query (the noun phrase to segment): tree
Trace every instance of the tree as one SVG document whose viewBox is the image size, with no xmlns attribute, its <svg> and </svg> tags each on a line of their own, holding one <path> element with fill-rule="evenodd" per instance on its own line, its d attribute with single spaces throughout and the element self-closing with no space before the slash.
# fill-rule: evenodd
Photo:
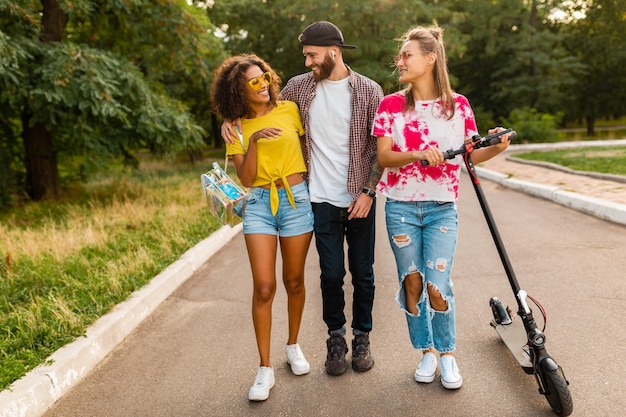
<svg viewBox="0 0 626 417">
<path fill-rule="evenodd" d="M 0 49 L 9 52 L 0 62 L 0 111 L 1 119 L 16 121 L 2 124 L 0 145 L 17 152 L 12 159 L 24 163 L 26 176 L 25 187 L 32 200 L 57 198 L 62 194 L 57 161 L 58 155 L 86 155 L 85 164 L 98 165 L 110 157 L 123 157 L 129 164 L 134 161 L 132 151 L 146 147 L 158 153 L 170 153 L 200 145 L 206 132 L 194 119 L 188 108 L 195 106 L 200 113 L 202 97 L 207 92 L 212 68 L 223 56 L 222 44 L 212 33 L 214 29 L 203 11 L 177 0 L 66 0 L 18 1 L 0 0 Z M 17 130 L 22 140 L 21 146 L 15 142 Z M 206 106 L 203 115 L 209 114 Z"/>
<path fill-rule="evenodd" d="M 469 97 L 474 106 L 479 107 L 499 118 L 507 116 L 512 109 L 527 107 L 537 108 L 541 112 L 558 112 L 568 96 L 565 89 L 576 82 L 575 73 L 580 70 L 578 59 L 567 54 L 562 45 L 562 36 L 558 34 L 545 18 L 553 6 L 551 2 L 512 0 L 492 1 L 488 0 L 439 2 L 410 0 L 406 1 L 388 0 L 334 2 L 330 1 L 302 2 L 295 4 L 287 0 L 269 0 L 262 2 L 251 0 L 217 0 L 209 12 L 212 21 L 225 32 L 225 47 L 233 53 L 254 51 L 266 58 L 287 78 L 304 71 L 301 58 L 301 49 L 296 37 L 308 23 L 323 19 L 333 21 L 342 29 L 345 39 L 360 46 L 357 50 L 347 52 L 345 58 L 353 68 L 379 82 L 387 93 L 399 89 L 392 60 L 399 47 L 397 40 L 403 32 L 415 25 L 428 25 L 436 21 L 445 31 L 445 40 L 453 88 Z"/>
<path fill-rule="evenodd" d="M 571 119 L 600 106 L 600 102 L 612 104 L 602 108 L 599 117 L 624 115 L 624 68 L 623 54 L 624 24 L 623 0 L 593 0 L 595 9 L 580 30 L 574 32 L 577 22 L 556 19 L 556 11 L 591 0 L 479 0 L 420 1 L 414 0 L 328 1 L 252 0 L 217 0 L 207 10 L 212 21 L 223 31 L 225 48 L 232 54 L 254 52 L 270 62 L 284 80 L 306 71 L 297 37 L 306 26 L 316 20 L 331 20 L 342 29 L 346 41 L 358 45 L 358 49 L 346 52 L 344 58 L 351 67 L 380 83 L 387 94 L 400 88 L 392 63 L 399 46 L 396 40 L 404 31 L 418 24 L 427 25 L 435 21 L 444 29 L 450 76 L 453 88 L 470 99 L 482 129 L 506 119 L 514 109 L 530 109 L 523 114 L 549 114 Z M 586 71 L 589 61 L 600 67 L 593 80 L 589 79 Z M 604 45 L 590 44 L 586 37 Z"/>
<path fill-rule="evenodd" d="M 450 57 L 450 70 L 459 80 L 456 90 L 468 96 L 476 109 L 492 115 L 494 122 L 500 121 L 515 109 L 531 108 L 543 113 L 555 114 L 562 110 L 569 97 L 568 91 L 576 82 L 576 74 L 582 70 L 582 66 L 577 58 L 568 54 L 563 45 L 564 37 L 558 34 L 547 17 L 553 6 L 547 2 L 511 0 L 496 1 L 482 1 L 469 3 L 461 1 L 454 2 L 455 10 L 465 11 L 466 20 L 459 22 L 459 29 L 467 38 L 464 54 Z"/>
<path fill-rule="evenodd" d="M 398 88 L 397 79 L 393 74 L 393 58 L 399 47 L 396 39 L 405 31 L 416 24 L 430 24 L 435 17 L 444 21 L 449 18 L 446 9 L 435 2 L 426 2 L 418 0 L 396 0 L 346 1 L 340 2 L 327 0 L 294 2 L 290 0 L 215 0 L 213 6 L 208 9 L 209 17 L 225 35 L 225 47 L 232 54 L 253 52 L 266 59 L 285 81 L 291 77 L 306 71 L 298 36 L 306 26 L 318 20 L 328 20 L 340 26 L 346 42 L 357 45 L 357 50 L 346 51 L 343 58 L 353 69 L 379 82 L 387 93 Z"/>
<path fill-rule="evenodd" d="M 567 37 L 566 45 L 568 52 L 585 63 L 586 71 L 579 74 L 577 88 L 570 90 L 576 104 L 570 107 L 569 119 L 580 119 L 586 122 L 588 135 L 593 136 L 595 132 L 595 120 L 603 118 L 618 118 L 626 114 L 626 49 L 624 39 L 626 39 L 626 13 L 623 0 L 595 0 L 576 3 L 569 9 L 565 9 L 564 23 L 560 29 Z"/>
<path fill-rule="evenodd" d="M 0 117 L 0 208 L 10 204 L 10 195 L 16 192 L 17 186 L 14 176 L 12 174 L 13 156 L 21 152 L 13 148 L 18 141 L 10 118 L 6 117 Z M 24 76 L 20 69 L 19 62 L 27 59 L 28 55 L 24 48 L 20 45 L 11 43 L 9 37 L 0 31 L 0 92 L 5 91 L 12 85 L 16 84 Z"/>
</svg>

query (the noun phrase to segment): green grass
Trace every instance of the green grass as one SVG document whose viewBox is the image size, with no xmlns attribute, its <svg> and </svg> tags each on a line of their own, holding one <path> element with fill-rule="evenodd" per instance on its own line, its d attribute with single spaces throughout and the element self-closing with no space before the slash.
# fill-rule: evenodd
<svg viewBox="0 0 626 417">
<path fill-rule="evenodd" d="M 200 183 L 200 174 L 208 170 L 212 161 L 194 165 L 184 161 L 164 162 L 148 158 L 143 158 L 139 170 L 131 172 L 123 171 L 99 177 L 82 186 L 73 186 L 62 201 L 31 203 L 0 215 L 0 390 L 4 389 L 38 365 L 44 363 L 47 357 L 59 348 L 85 334 L 86 328 L 176 260 L 185 252 L 221 226 L 217 220 L 209 216 Z M 217 152 L 218 157 L 223 163 L 223 152 Z"/>
<path fill-rule="evenodd" d="M 588 136 L 586 130 L 586 125 L 581 123 L 568 125 L 565 129 L 559 129 L 560 141 L 588 141 L 614 139 L 626 139 L 626 117 L 621 118 L 617 119 L 596 120 L 595 127 L 595 135 L 592 137 Z"/>
<path fill-rule="evenodd" d="M 560 141 L 588 141 L 601 140 L 626 139 L 626 129 L 619 127 L 621 128 L 614 128 L 600 129 L 596 130 L 595 136 L 591 137 L 587 135 L 586 131 L 582 130 L 568 131 L 559 130 L 560 137 Z"/>
<path fill-rule="evenodd" d="M 591 147 L 563 150 L 541 151 L 535 151 L 526 153 L 514 154 L 514 157 L 526 160 L 548 162 L 560 165 L 574 170 L 621 175 L 626 175 L 626 146 L 600 147 Z"/>
</svg>

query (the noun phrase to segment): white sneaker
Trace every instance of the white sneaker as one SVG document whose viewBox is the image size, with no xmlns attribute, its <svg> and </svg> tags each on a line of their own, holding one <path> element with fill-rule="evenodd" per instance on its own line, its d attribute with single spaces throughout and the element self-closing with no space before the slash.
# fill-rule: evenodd
<svg viewBox="0 0 626 417">
<path fill-rule="evenodd" d="M 292 373 L 295 375 L 302 375 L 306 374 L 310 372 L 310 365 L 304 356 L 300 348 L 299 344 L 294 344 L 290 345 L 286 345 L 285 349 L 287 360 L 291 367 Z"/>
<path fill-rule="evenodd" d="M 424 383 L 429 383 L 433 382 L 435 378 L 435 374 L 437 367 L 437 360 L 436 355 L 429 351 L 425 353 L 422 359 L 415 372 L 414 376 L 416 381 Z"/>
<path fill-rule="evenodd" d="M 442 355 L 440 361 L 441 384 L 447 389 L 459 389 L 462 385 L 462 378 L 459 371 L 455 358 L 451 355 Z"/>
<path fill-rule="evenodd" d="M 274 386 L 275 383 L 274 372 L 273 368 L 261 366 L 258 370 L 256 378 L 254 384 L 250 389 L 248 397 L 250 401 L 262 401 L 266 400 L 269 396 L 270 389 Z"/>
</svg>

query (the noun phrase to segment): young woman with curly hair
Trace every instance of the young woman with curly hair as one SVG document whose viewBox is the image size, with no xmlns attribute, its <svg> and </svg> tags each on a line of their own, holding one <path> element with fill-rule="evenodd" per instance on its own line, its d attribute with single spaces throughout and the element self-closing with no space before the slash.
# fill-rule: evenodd
<svg viewBox="0 0 626 417">
<path fill-rule="evenodd" d="M 265 61 L 255 55 L 245 54 L 226 59 L 216 71 L 211 89 L 211 101 L 214 111 L 227 120 L 241 119 L 240 139 L 226 145 L 226 152 L 233 160 L 239 180 L 248 188 L 243 211 L 243 231 L 251 267 L 253 282 L 252 315 L 260 360 L 260 364 L 255 381 L 249 392 L 249 400 L 262 401 L 268 398 L 275 381 L 270 355 L 270 340 L 272 317 L 272 304 L 276 290 L 276 262 L 279 243 L 283 262 L 283 283 L 287 292 L 289 329 L 285 352 L 292 371 L 296 375 L 308 374 L 310 367 L 297 342 L 305 301 L 304 266 L 313 232 L 313 217 L 307 184 L 304 179 L 306 168 L 301 149 L 301 138 L 304 134 L 298 108 L 294 102 L 278 100 L 280 78 Z"/>
</svg>

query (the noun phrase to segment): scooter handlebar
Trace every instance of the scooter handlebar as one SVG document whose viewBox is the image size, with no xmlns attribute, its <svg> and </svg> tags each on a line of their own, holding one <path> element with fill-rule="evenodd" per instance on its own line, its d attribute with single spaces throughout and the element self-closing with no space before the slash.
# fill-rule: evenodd
<svg viewBox="0 0 626 417">
<path fill-rule="evenodd" d="M 483 137 L 476 135 L 472 138 L 471 146 L 466 146 L 466 144 L 457 149 L 450 149 L 442 152 L 445 160 L 453 159 L 456 156 L 460 154 L 464 154 L 469 151 L 470 152 L 474 149 L 491 146 L 500 143 L 500 136 L 510 133 L 509 141 L 515 140 L 517 136 L 516 132 L 511 129 L 505 129 L 505 130 Z M 421 164 L 425 166 L 429 165 L 428 160 L 420 160 Z"/>
<path fill-rule="evenodd" d="M 511 134 L 508 140 L 511 141 L 517 139 L 517 133 L 511 129 L 504 129 L 506 130 L 490 135 L 486 136 L 483 138 L 478 138 L 478 143 L 481 146 L 476 146 L 476 144 L 473 146 L 474 148 L 485 147 L 493 145 L 500 143 L 500 136 L 505 135 L 503 134 L 511 133 Z"/>
</svg>

